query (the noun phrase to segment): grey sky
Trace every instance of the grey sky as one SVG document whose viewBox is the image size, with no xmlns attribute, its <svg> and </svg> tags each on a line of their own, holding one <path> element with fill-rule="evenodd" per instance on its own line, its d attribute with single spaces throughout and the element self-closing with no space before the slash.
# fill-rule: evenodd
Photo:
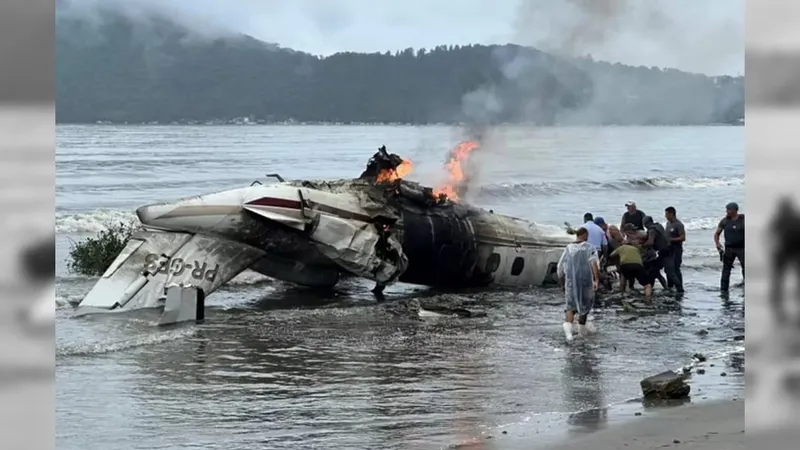
<svg viewBox="0 0 800 450">
<path fill-rule="evenodd" d="M 168 11 L 170 16 L 203 27 L 214 25 L 249 34 L 257 38 L 311 53 L 325 55 L 341 51 L 370 52 L 424 47 L 429 48 L 442 44 L 500 44 L 512 42 L 558 52 L 582 55 L 589 52 L 597 59 L 636 65 L 670 67 L 711 74 L 736 74 L 744 72 L 744 0 L 342 0 L 71 0 L 85 5 L 97 2 L 123 4 L 130 10 L 142 8 Z"/>
<path fill-rule="evenodd" d="M 758 0 L 749 2 L 747 9 L 747 43 L 750 48 L 762 50 L 770 49 L 779 50 L 791 50 L 796 51 L 800 46 L 800 29 L 797 25 L 800 18 L 800 2 L 793 0 Z"/>
</svg>

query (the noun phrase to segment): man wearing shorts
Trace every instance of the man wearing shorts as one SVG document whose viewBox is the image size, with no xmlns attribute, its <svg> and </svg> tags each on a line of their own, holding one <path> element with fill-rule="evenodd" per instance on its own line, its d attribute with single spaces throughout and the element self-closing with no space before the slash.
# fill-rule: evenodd
<svg viewBox="0 0 800 450">
<path fill-rule="evenodd" d="M 625 243 L 612 252 L 611 257 L 617 257 L 619 260 L 620 286 L 621 291 L 624 292 L 626 288 L 626 281 L 636 280 L 644 287 L 646 300 L 650 302 L 652 295 L 653 279 L 644 266 L 642 256 L 639 248 L 629 243 Z"/>
</svg>

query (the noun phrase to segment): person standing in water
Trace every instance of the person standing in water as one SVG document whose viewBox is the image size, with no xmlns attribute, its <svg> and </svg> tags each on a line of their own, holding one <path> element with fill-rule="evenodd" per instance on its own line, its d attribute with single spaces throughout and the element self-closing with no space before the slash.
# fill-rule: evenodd
<svg viewBox="0 0 800 450">
<path fill-rule="evenodd" d="M 594 327 L 587 321 L 594 304 L 595 293 L 599 285 L 599 259 L 594 246 L 588 242 L 589 234 L 587 228 L 581 227 L 576 231 L 577 241 L 567 245 L 557 265 L 557 271 L 559 282 L 564 290 L 566 306 L 563 328 L 567 341 L 573 341 L 572 327 L 576 314 L 578 317 L 578 330 L 580 335 L 584 336 L 595 331 Z"/>
<path fill-rule="evenodd" d="M 643 211 L 637 209 L 636 202 L 630 201 L 625 204 L 626 212 L 622 216 L 620 225 L 619 229 L 625 229 L 625 224 L 632 224 L 636 230 L 642 231 L 646 229 L 643 222 L 646 215 Z"/>
<path fill-rule="evenodd" d="M 684 292 L 683 281 L 681 269 L 683 250 L 683 244 L 686 239 L 686 234 L 684 225 L 676 216 L 676 209 L 670 206 L 665 209 L 665 218 L 667 221 L 665 229 L 669 243 L 671 256 L 670 260 L 665 260 L 665 264 L 671 262 L 673 267 L 671 271 L 664 267 L 667 274 L 667 283 L 668 287 L 675 287 L 676 291 L 680 293 Z M 674 276 L 670 280 L 670 271 Z"/>
<path fill-rule="evenodd" d="M 744 214 L 739 214 L 739 208 L 737 203 L 731 202 L 726 205 L 726 215 L 719 223 L 713 237 L 715 246 L 721 256 L 723 265 L 720 283 L 720 290 L 727 293 L 729 289 L 731 271 L 735 260 L 738 259 L 741 266 L 743 280 L 745 275 L 745 218 Z M 720 237 L 724 232 L 724 248 L 720 242 Z"/>
</svg>

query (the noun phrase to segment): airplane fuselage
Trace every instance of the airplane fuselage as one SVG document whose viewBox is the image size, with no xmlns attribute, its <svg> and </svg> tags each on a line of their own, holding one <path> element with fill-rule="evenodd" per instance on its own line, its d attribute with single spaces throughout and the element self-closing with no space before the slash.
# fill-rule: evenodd
<svg viewBox="0 0 800 450">
<path fill-rule="evenodd" d="M 408 266 L 399 277 L 400 282 L 439 287 L 510 286 L 533 286 L 553 282 L 556 265 L 567 240 L 538 235 L 526 222 L 463 205 L 436 206 L 431 208 L 401 207 L 385 211 L 371 206 L 357 185 L 348 187 L 344 184 L 306 182 L 305 184 L 289 183 L 258 185 L 186 199 L 170 204 L 147 205 L 137 210 L 140 220 L 149 228 L 218 236 L 262 249 L 266 254 L 251 265 L 250 269 L 271 277 L 305 286 L 328 286 L 335 285 L 344 269 L 320 250 L 315 241 L 321 218 L 336 218 L 335 226 L 343 220 L 355 227 L 372 227 L 379 221 L 393 222 L 391 229 L 408 260 Z"/>
</svg>

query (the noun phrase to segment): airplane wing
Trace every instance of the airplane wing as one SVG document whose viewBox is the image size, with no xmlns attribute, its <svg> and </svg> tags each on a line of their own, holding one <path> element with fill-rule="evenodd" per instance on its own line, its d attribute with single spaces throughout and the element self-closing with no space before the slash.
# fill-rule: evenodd
<svg viewBox="0 0 800 450">
<path fill-rule="evenodd" d="M 166 286 L 173 284 L 187 284 L 203 290 L 206 296 L 214 291 L 247 268 L 265 253 L 261 250 L 247 245 L 215 237 L 176 232 L 140 231 L 135 233 L 124 249 L 78 306 L 76 314 L 114 310 L 124 310 L 162 306 Z"/>
</svg>

